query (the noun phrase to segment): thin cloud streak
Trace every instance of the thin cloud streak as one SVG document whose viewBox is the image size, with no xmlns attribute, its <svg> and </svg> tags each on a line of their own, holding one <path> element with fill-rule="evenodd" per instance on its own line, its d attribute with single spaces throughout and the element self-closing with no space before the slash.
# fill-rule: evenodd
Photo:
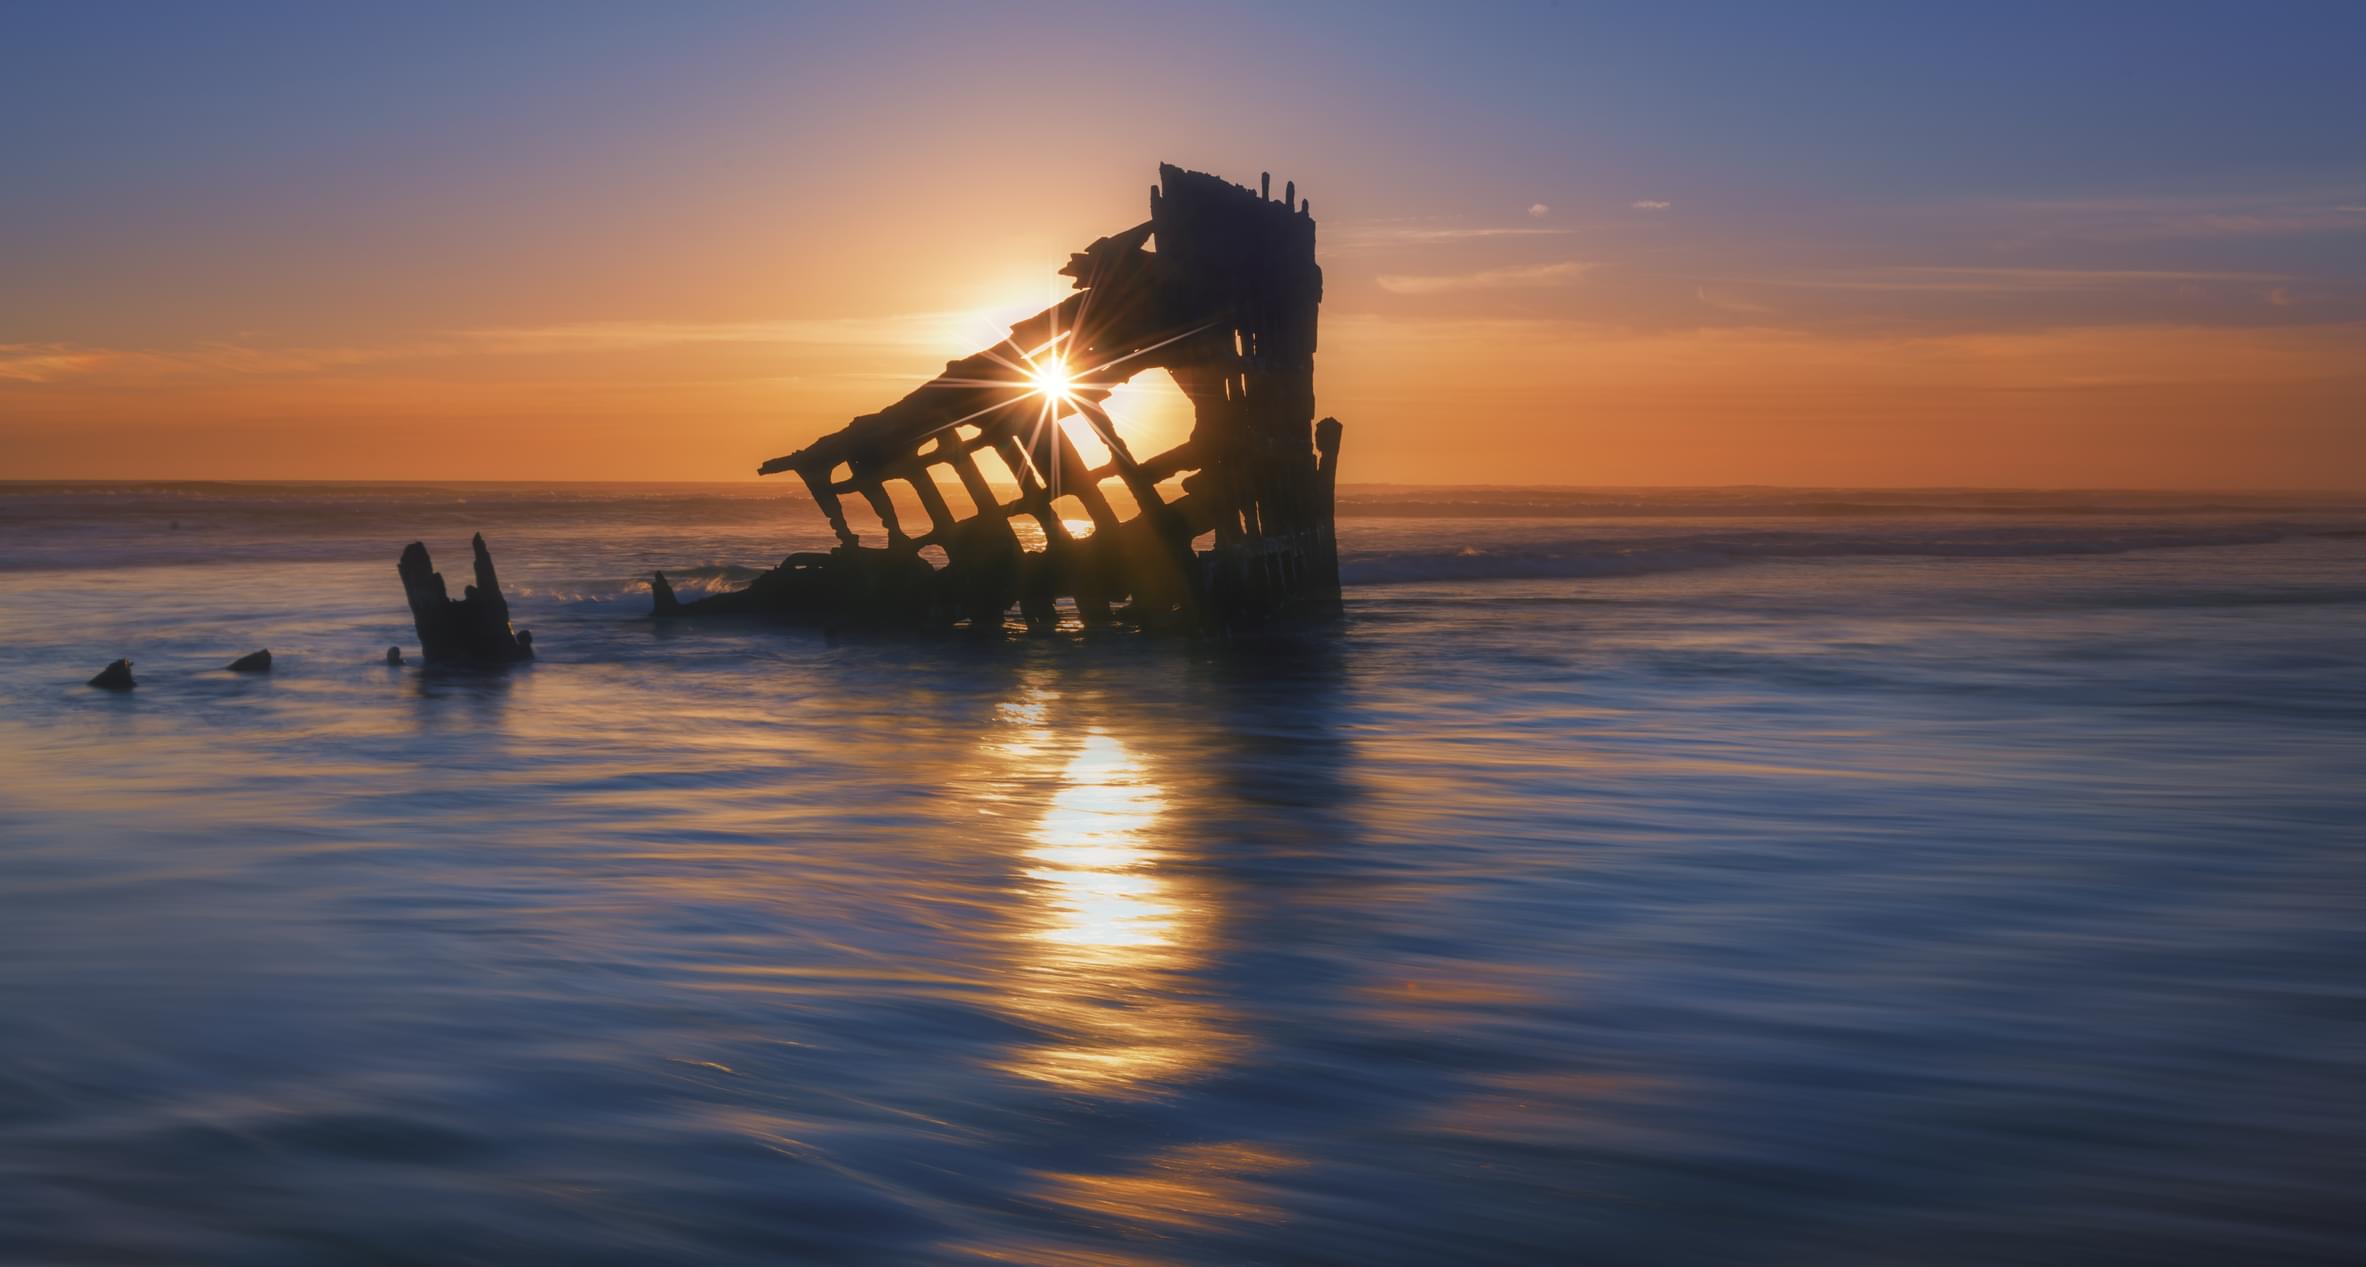
<svg viewBox="0 0 2366 1267">
<path fill-rule="evenodd" d="M 119 361 L 122 354 L 101 348 L 89 348 L 57 343 L 0 344 L 0 382 L 44 383 L 96 373 Z"/>
<path fill-rule="evenodd" d="M 1977 294 L 2016 294 L 2073 291 L 2100 291 L 2153 286 L 2216 283 L 2266 283 L 2290 280 L 2285 275 L 2272 273 L 2174 270 L 2116 270 L 1980 266 L 1903 266 L 1878 269 L 1720 278 L 1721 283 L 1802 289 Z"/>
<path fill-rule="evenodd" d="M 1755 316 L 1772 314 L 1778 311 L 1775 306 L 1744 297 L 1730 290 L 1701 286 L 1695 288 L 1695 296 L 1701 303 L 1715 310 L 1734 314 Z"/>
<path fill-rule="evenodd" d="M 770 344 L 833 347 L 911 348 L 944 346 L 949 333 L 975 324 L 977 314 L 965 311 L 938 311 L 868 317 L 729 322 L 597 321 L 525 327 L 498 327 L 463 331 L 458 335 L 487 351 L 528 354 L 560 351 L 625 350 L 694 344 Z"/>
<path fill-rule="evenodd" d="M 1375 279 L 1381 289 L 1398 295 L 1422 295 L 1463 291 L 1554 287 L 1573 284 L 1594 266 L 1590 262 L 1560 261 L 1539 265 L 1493 269 L 1446 275 L 1382 275 Z"/>
<path fill-rule="evenodd" d="M 1702 374 L 1723 376 L 1771 391 L 1797 382 L 2002 390 L 2225 384 L 2293 384 L 2361 381 L 2348 350 L 2366 333 L 2366 323 L 2289 327 L 2119 324 L 2009 331 L 1908 334 L 1891 331 L 1811 331 L 1763 323 L 1646 330 L 1612 322 L 1542 318 L 1431 318 L 1367 313 L 1344 315 L 1330 323 L 1334 355 L 1369 358 L 1387 369 L 1449 360 L 1482 377 L 1503 365 L 1528 362 L 1570 382 L 1666 372 L 1665 382 L 1682 383 Z"/>
<path fill-rule="evenodd" d="M 1533 226 L 1451 226 L 1368 223 L 1323 230 L 1323 245 L 1328 250 L 1355 250 L 1432 245 L 1480 240 L 1570 236 L 1575 230 L 1565 227 Z"/>
<path fill-rule="evenodd" d="M 978 325 L 977 312 L 948 311 L 851 318 L 731 322 L 602 321 L 462 330 L 421 338 L 342 346 L 273 346 L 249 341 L 211 340 L 174 348 L 121 348 L 51 342 L 0 345 L 0 383 L 44 384 L 72 379 L 131 382 L 193 377 L 232 378 L 287 378 L 408 361 L 624 353 L 701 345 L 824 349 L 838 354 L 860 349 L 893 352 L 966 346 L 965 332 Z"/>
<path fill-rule="evenodd" d="M 2019 199 L 1974 202 L 1974 209 L 2002 216 L 2022 227 L 2006 246 L 2020 246 L 2043 240 L 2126 243 L 2287 237 L 2296 235 L 2366 231 L 2366 203 L 2361 202 L 2359 189 L 2336 186 L 2329 188 L 2269 191 L 2245 195 L 2187 194 L 2089 198 Z"/>
</svg>

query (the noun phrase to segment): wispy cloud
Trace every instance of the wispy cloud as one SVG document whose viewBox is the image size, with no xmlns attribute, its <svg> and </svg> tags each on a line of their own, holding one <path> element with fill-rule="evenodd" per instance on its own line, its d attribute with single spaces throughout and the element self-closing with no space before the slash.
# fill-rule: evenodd
<svg viewBox="0 0 2366 1267">
<path fill-rule="evenodd" d="M 1772 305 L 1754 300 L 1728 289 L 1696 286 L 1695 295 L 1700 302 L 1713 309 L 1727 313 L 1750 316 L 1756 316 L 1774 313 L 1778 310 Z"/>
<path fill-rule="evenodd" d="M 466 350 L 460 342 L 446 338 L 337 346 L 274 346 L 252 341 L 208 340 L 163 348 L 101 347 L 57 343 L 0 345 L 0 382 L 46 383 L 74 379 L 99 379 L 121 382 L 140 382 L 190 377 L 284 377 L 323 373 L 394 361 L 449 355 Z"/>
<path fill-rule="evenodd" d="M 1568 236 L 1574 231 L 1568 228 L 1532 225 L 1496 226 L 1445 225 L 1383 221 L 1324 228 L 1324 248 L 1331 250 L 1349 250 L 1441 244 L 1494 239 Z M 1529 215 L 1536 216 L 1536 209 L 1532 206 Z"/>
<path fill-rule="evenodd" d="M 109 349 L 83 347 L 60 343 L 0 344 L 0 382 L 44 383 L 96 373 L 107 368 L 120 357 Z"/>
<path fill-rule="evenodd" d="M 2119 242 L 2257 238 L 2317 233 L 2366 231 L 2366 205 L 2356 187 L 2326 189 L 2272 190 L 2243 194 L 2184 194 L 2091 198 L 2010 200 L 1979 205 L 2019 225 L 2008 247 L 2049 239 Z"/>
<path fill-rule="evenodd" d="M 1382 275 L 1375 280 L 1382 289 L 1394 294 L 1417 295 L 1476 290 L 1541 288 L 1573 284 L 1594 266 L 1589 262 L 1561 261 L 1538 265 L 1492 269 L 1456 274 L 1432 275 Z"/>
<path fill-rule="evenodd" d="M 1447 361 L 1447 347 L 1466 347 L 1478 374 L 1514 365 L 1531 367 L 1538 381 L 1562 383 L 1627 379 L 1698 385 L 1717 380 L 1744 382 L 1752 393 L 1800 388 L 1822 392 L 1887 386 L 1926 390 L 2045 390 L 2098 387 L 2358 382 L 2353 349 L 2366 324 L 2299 326 L 2170 325 L 2138 323 L 2001 332 L 1912 333 L 1867 329 L 1820 333 L 1767 324 L 1701 325 L 1655 329 L 1580 319 L 1443 317 L 1368 313 L 1344 315 L 1325 324 L 1335 363 L 1365 357 L 1378 375 L 1416 377 Z"/>
<path fill-rule="evenodd" d="M 1659 211 L 1671 208 L 1672 202 L 1664 200 L 1637 200 L 1630 204 L 1632 209 L 1642 211 Z"/>
<path fill-rule="evenodd" d="M 2276 273 L 2162 270 L 2111 270 L 2029 267 L 1904 266 L 1886 268 L 1766 275 L 1723 279 L 1735 283 L 1805 289 L 1983 294 L 2110 290 L 2167 285 L 2280 282 L 2289 279 Z"/>
<path fill-rule="evenodd" d="M 959 310 L 862 317 L 724 322 L 600 321 L 465 330 L 457 335 L 482 351 L 521 354 L 552 352 L 615 351 L 697 344 L 759 344 L 893 348 L 946 346 L 950 335 L 979 324 L 978 314 Z"/>
<path fill-rule="evenodd" d="M 865 349 L 903 354 L 917 350 L 966 351 L 992 341 L 1003 325 L 987 313 L 952 311 L 862 317 L 729 322 L 618 320 L 470 329 L 344 345 L 283 345 L 256 338 L 206 340 L 164 347 L 100 347 L 57 342 L 0 344 L 0 383 L 46 384 L 79 378 L 137 382 L 194 378 L 296 378 L 391 364 L 507 357 L 613 355 L 700 345 L 825 350 L 836 355 Z"/>
</svg>

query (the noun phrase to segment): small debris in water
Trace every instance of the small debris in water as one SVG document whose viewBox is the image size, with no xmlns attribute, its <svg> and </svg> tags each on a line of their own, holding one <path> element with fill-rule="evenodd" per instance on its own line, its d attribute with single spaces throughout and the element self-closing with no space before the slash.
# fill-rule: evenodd
<svg viewBox="0 0 2366 1267">
<path fill-rule="evenodd" d="M 88 685 L 104 689 L 122 691 L 132 689 L 136 683 L 131 671 L 133 663 L 127 659 L 118 659 L 109 664 L 106 668 L 89 680 Z"/>
</svg>

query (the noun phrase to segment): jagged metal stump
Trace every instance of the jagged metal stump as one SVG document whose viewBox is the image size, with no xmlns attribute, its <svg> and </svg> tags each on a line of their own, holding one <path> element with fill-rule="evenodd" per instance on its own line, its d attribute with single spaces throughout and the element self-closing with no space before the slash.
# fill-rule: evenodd
<svg viewBox="0 0 2366 1267">
<path fill-rule="evenodd" d="M 132 673 L 132 662 L 127 659 L 119 659 L 112 662 L 98 674 L 89 680 L 88 686 L 117 691 L 132 689 L 137 685 Z"/>
<path fill-rule="evenodd" d="M 531 633 L 511 628 L 508 609 L 482 534 L 473 537 L 475 585 L 465 587 L 462 599 L 450 600 L 443 577 L 435 571 L 424 544 L 415 541 L 405 548 L 397 564 L 419 637 L 422 659 L 430 664 L 501 665 L 533 659 Z"/>
</svg>

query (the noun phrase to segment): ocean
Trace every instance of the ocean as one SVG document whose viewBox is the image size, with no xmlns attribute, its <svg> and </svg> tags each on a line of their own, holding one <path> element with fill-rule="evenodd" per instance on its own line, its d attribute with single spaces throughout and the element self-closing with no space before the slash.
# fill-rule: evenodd
<svg viewBox="0 0 2366 1267">
<path fill-rule="evenodd" d="M 1341 502 L 1347 619 L 1335 632 L 1232 649 L 1104 632 L 859 639 L 766 628 L 652 625 L 645 577 L 659 567 L 688 591 L 732 584 L 825 536 L 810 505 L 772 485 L 724 486 L 0 483 L 0 1262 L 229 1264 L 2332 1263 L 2357 1260 L 2366 1213 L 2366 498 L 2078 492 L 1347 488 Z M 440 673 L 381 661 L 413 638 L 393 562 L 415 538 L 456 578 L 481 530 L 541 659 L 508 673 Z M 117 656 L 136 661 L 133 693 L 83 685 Z M 268 646 L 267 677 L 222 667 Z"/>
</svg>

